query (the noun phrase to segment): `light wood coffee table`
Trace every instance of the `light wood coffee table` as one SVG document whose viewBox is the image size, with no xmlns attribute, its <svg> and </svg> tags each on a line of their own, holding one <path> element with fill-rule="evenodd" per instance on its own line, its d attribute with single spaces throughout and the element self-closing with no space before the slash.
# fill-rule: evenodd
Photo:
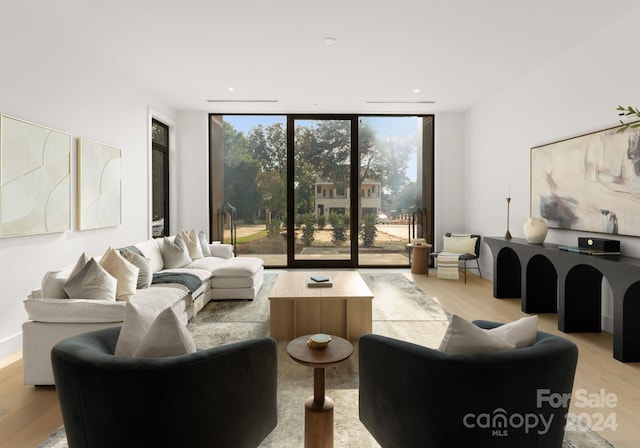
<svg viewBox="0 0 640 448">
<path fill-rule="evenodd" d="M 307 278 L 315 272 L 303 272 L 293 271 L 280 273 L 269 295 L 270 305 L 270 336 L 277 340 L 291 340 L 302 335 L 321 333 L 331 334 L 348 339 L 356 339 L 363 334 L 372 333 L 372 293 L 358 272 L 352 271 L 320 272 L 324 275 L 331 275 L 333 287 L 323 287 L 311 288 L 307 286 Z"/>
</svg>

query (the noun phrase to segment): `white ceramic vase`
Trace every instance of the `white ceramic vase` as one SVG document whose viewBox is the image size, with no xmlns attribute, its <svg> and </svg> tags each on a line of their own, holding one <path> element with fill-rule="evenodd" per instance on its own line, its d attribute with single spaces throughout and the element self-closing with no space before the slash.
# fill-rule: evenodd
<svg viewBox="0 0 640 448">
<path fill-rule="evenodd" d="M 537 244 L 542 244 L 546 236 L 548 229 L 548 223 L 546 219 L 542 218 L 529 218 L 525 223 L 523 228 L 526 239 L 528 243 Z"/>
</svg>

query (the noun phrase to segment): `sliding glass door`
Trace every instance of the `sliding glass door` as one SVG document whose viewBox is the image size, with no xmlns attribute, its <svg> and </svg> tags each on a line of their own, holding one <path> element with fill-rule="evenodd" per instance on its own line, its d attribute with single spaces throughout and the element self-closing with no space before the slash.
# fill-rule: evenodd
<svg viewBox="0 0 640 448">
<path fill-rule="evenodd" d="M 212 239 L 235 243 L 237 256 L 261 257 L 268 267 L 350 267 L 409 266 L 407 244 L 411 238 L 420 237 L 433 242 L 433 116 L 288 115 L 238 115 L 210 115 L 210 206 Z"/>
<path fill-rule="evenodd" d="M 305 116 L 290 116 L 288 121 L 289 143 L 289 170 L 288 189 L 289 194 L 288 209 L 288 227 L 295 230 L 289 234 L 289 266 L 356 266 L 355 251 L 359 233 L 356 227 L 358 212 L 358 193 L 354 196 L 352 192 L 357 190 L 357 175 L 353 176 L 354 165 L 357 161 L 357 118 L 352 116 Z"/>
</svg>

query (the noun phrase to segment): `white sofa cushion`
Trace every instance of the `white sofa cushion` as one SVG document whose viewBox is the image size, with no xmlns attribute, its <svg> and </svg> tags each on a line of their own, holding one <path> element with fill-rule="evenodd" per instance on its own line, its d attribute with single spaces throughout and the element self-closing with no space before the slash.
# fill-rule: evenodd
<svg viewBox="0 0 640 448">
<path fill-rule="evenodd" d="M 171 307 L 182 320 L 183 316 L 185 324 L 187 320 L 185 310 L 192 304 L 192 297 L 184 286 L 180 285 L 175 285 L 161 284 L 159 285 L 153 285 L 149 288 L 139 290 L 131 301 L 142 308 L 150 311 L 157 315 L 166 307 Z"/>
<path fill-rule="evenodd" d="M 109 300 L 116 301 L 116 296 L 117 282 L 116 278 L 111 275 L 92 257 L 75 275 L 70 276 L 68 280 L 64 283 L 63 288 L 70 298 L 82 299 Z"/>
<path fill-rule="evenodd" d="M 139 268 L 127 260 L 117 251 L 109 247 L 100 259 L 100 265 L 111 275 L 117 280 L 116 295 L 116 300 L 120 300 L 124 301 L 129 300 L 133 297 L 136 291 L 137 287 Z"/>
<path fill-rule="evenodd" d="M 25 308 L 27 312 L 29 320 L 41 322 L 62 323 L 101 323 L 122 322 L 125 314 L 125 302 L 119 302 L 108 300 L 66 299 L 42 298 L 40 299 L 28 299 L 24 300 Z"/>
<path fill-rule="evenodd" d="M 210 257 L 205 257 L 194 261 L 184 268 L 191 269 L 199 269 L 208 271 L 210 273 L 217 267 L 229 260 L 218 257 L 208 256 Z"/>
<path fill-rule="evenodd" d="M 68 298 L 68 294 L 64 290 L 63 286 L 72 272 L 73 266 L 70 265 L 62 269 L 48 272 L 45 274 L 41 283 L 41 297 L 62 299 L 63 298 Z"/>
<path fill-rule="evenodd" d="M 212 283 L 212 287 L 218 289 L 225 288 L 223 289 L 244 288 L 250 288 L 254 287 L 254 276 L 248 277 L 216 277 Z"/>
<path fill-rule="evenodd" d="M 214 277 L 248 277 L 253 275 L 262 268 L 262 260 L 254 257 L 237 257 L 226 260 L 225 262 L 214 268 L 212 272 Z"/>
<path fill-rule="evenodd" d="M 76 299 L 30 298 L 24 301 L 29 320 L 41 322 L 60 323 L 99 323 L 120 322 L 124 321 L 126 301 Z M 166 308 L 170 306 L 182 321 L 187 321 L 185 312 L 191 301 L 191 297 L 184 288 L 161 286 L 154 286 L 150 288 L 138 290 L 131 301 L 156 315 Z"/>
<path fill-rule="evenodd" d="M 162 256 L 158 242 L 162 242 L 162 239 L 154 240 L 156 239 L 151 239 L 135 244 L 135 245 L 144 255 L 145 257 L 150 259 L 152 272 L 157 272 L 163 269 L 164 265 Z"/>
</svg>

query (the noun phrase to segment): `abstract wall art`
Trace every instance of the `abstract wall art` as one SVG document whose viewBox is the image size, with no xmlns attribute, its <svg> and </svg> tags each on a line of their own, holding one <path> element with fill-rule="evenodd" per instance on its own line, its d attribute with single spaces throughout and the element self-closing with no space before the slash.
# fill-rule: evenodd
<svg viewBox="0 0 640 448">
<path fill-rule="evenodd" d="M 619 132 L 620 126 L 599 131 L 532 148 L 531 153 L 531 217 L 545 217 L 549 222 L 549 227 L 582 231 L 634 236 L 640 235 L 640 128 Z"/>
<path fill-rule="evenodd" d="M 77 171 L 78 175 L 77 188 L 77 225 L 79 230 L 83 230 L 116 226 L 121 225 L 121 150 L 86 139 L 80 138 L 78 142 L 77 153 Z"/>
<path fill-rule="evenodd" d="M 1 114 L 0 116 L 0 237 L 6 237 L 35 234 L 64 232 L 70 229 L 71 203 L 70 188 L 71 135 Z"/>
</svg>

